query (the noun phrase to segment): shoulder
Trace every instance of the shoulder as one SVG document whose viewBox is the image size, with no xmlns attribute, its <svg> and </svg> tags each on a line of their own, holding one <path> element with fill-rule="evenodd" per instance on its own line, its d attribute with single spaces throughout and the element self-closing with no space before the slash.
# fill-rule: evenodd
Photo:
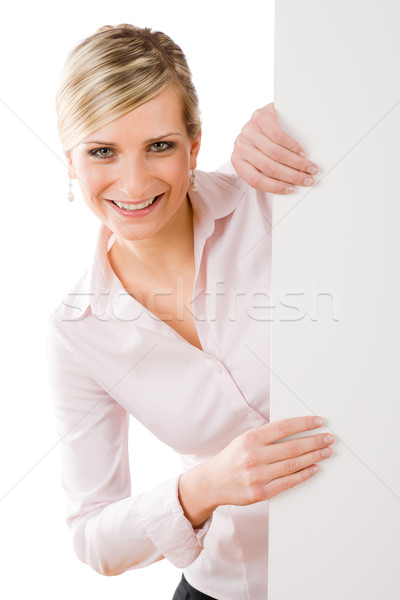
<svg viewBox="0 0 400 600">
<path fill-rule="evenodd" d="M 72 285 L 65 290 L 60 301 L 53 309 L 49 315 L 49 322 L 60 322 L 64 320 L 74 320 L 84 316 L 90 304 L 90 297 L 91 295 L 88 290 L 88 270 L 80 275 Z"/>
<path fill-rule="evenodd" d="M 72 333 L 77 333 L 76 328 L 70 326 L 72 322 L 82 321 L 91 315 L 90 296 L 87 291 L 88 288 L 87 283 L 88 274 L 87 271 L 79 277 L 72 286 L 64 292 L 59 302 L 48 315 L 47 322 L 47 345 L 54 355 L 59 351 L 71 350 L 73 345 L 71 337 Z"/>
<path fill-rule="evenodd" d="M 196 171 L 196 181 L 200 183 L 200 186 L 207 187 L 211 190 L 226 192 L 243 189 L 242 183 L 244 183 L 236 173 L 220 171 L 208 172 L 200 171 Z"/>
<path fill-rule="evenodd" d="M 80 321 L 87 317 L 89 313 L 98 314 L 103 311 L 113 280 L 113 274 L 107 258 L 107 254 L 112 233 L 108 228 L 101 224 L 98 231 L 97 238 L 91 251 L 88 257 L 88 261 L 85 269 L 77 279 L 62 292 L 62 297 L 60 302 L 54 309 L 50 316 L 51 321 L 61 323 L 65 321 Z"/>
<path fill-rule="evenodd" d="M 196 179 L 199 183 L 199 189 L 201 193 L 202 199 L 207 206 L 209 210 L 215 218 L 223 217 L 237 209 L 244 210 L 252 209 L 251 212 L 260 214 L 268 227 L 272 227 L 272 195 L 253 188 L 234 172 L 225 172 L 221 171 L 211 172 L 196 171 Z M 225 164 L 222 168 L 229 169 L 229 163 L 227 167 Z"/>
</svg>

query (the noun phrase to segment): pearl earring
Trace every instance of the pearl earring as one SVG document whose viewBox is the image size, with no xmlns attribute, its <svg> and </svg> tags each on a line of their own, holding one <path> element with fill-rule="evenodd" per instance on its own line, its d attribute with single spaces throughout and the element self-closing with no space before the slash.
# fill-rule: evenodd
<svg viewBox="0 0 400 600">
<path fill-rule="evenodd" d="M 67 200 L 70 202 L 72 202 L 74 199 L 75 198 L 73 193 L 72 190 L 72 180 L 70 176 L 69 181 L 69 191 L 67 195 Z"/>
<path fill-rule="evenodd" d="M 191 181 L 190 190 L 194 192 L 197 192 L 198 190 L 195 180 L 196 175 L 194 170 L 191 170 Z"/>
</svg>

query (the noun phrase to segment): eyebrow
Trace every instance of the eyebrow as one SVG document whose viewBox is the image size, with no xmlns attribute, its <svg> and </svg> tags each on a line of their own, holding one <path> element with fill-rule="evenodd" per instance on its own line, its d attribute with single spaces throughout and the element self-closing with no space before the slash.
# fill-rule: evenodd
<svg viewBox="0 0 400 600">
<path fill-rule="evenodd" d="M 175 135 L 182 137 L 182 134 L 178 132 L 170 132 L 163 134 L 156 137 L 145 140 L 144 139 L 144 144 L 148 144 L 154 142 L 159 141 L 170 136 Z M 89 140 L 91 141 L 86 141 L 82 143 L 86 145 L 92 144 L 96 144 L 104 146 L 118 146 L 118 143 L 114 142 L 109 142 L 94 140 Z"/>
</svg>

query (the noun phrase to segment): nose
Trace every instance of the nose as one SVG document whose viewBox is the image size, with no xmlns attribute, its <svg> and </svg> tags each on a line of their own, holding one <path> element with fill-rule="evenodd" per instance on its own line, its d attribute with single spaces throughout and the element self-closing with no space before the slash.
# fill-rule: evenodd
<svg viewBox="0 0 400 600">
<path fill-rule="evenodd" d="M 127 158 L 121 166 L 119 174 L 119 188 L 126 196 L 128 198 L 132 200 L 142 200 L 147 199 L 149 193 L 151 196 L 151 177 L 144 162 L 136 158 Z"/>
</svg>

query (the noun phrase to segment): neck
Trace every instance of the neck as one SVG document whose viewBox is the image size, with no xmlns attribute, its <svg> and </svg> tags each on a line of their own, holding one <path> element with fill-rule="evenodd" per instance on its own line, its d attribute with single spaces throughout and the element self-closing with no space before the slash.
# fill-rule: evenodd
<svg viewBox="0 0 400 600">
<path fill-rule="evenodd" d="M 179 209 L 171 220 L 155 235 L 149 238 L 134 241 L 116 237 L 115 241 L 108 254 L 111 266 L 121 281 L 121 275 L 123 272 L 123 280 L 128 280 L 132 277 L 139 276 L 147 280 L 162 281 L 167 281 L 183 272 L 194 256 L 193 241 L 193 210 L 190 202 L 187 197 L 181 211 Z"/>
</svg>

